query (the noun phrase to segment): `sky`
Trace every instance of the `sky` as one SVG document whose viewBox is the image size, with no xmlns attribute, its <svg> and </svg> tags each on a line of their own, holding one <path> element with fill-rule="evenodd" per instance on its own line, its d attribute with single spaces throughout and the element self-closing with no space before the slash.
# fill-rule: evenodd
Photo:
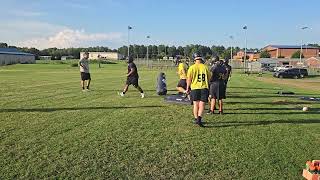
<svg viewBox="0 0 320 180">
<path fill-rule="evenodd" d="M 244 47 L 246 36 L 249 48 L 262 48 L 269 44 L 288 45 L 299 45 L 302 40 L 304 44 L 313 43 L 320 43 L 320 25 L 318 16 L 320 4 L 320 0 L 231 0 L 225 1 L 217 0 L 96 0 L 0 0 L 0 23 L 0 42 L 5 42 L 11 45 L 27 47 L 34 47 L 41 49 L 53 47 L 63 48 L 74 47 L 105 46 L 116 48 L 128 44 L 128 26 L 134 27 L 130 32 L 130 44 L 161 44 L 177 46 L 191 44 L 235 46 Z M 305 26 L 310 29 L 301 30 Z M 243 31 L 245 25 L 249 28 Z M 150 39 L 145 38 L 150 35 Z"/>
</svg>

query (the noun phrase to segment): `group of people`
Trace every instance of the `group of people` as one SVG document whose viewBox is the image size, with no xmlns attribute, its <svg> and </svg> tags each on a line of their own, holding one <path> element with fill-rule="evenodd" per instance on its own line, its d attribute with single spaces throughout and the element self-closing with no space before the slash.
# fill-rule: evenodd
<svg viewBox="0 0 320 180">
<path fill-rule="evenodd" d="M 178 65 L 178 74 L 180 79 L 177 88 L 178 92 L 182 94 L 185 98 L 189 98 L 193 104 L 194 123 L 200 126 L 203 126 L 202 118 L 205 110 L 206 103 L 210 102 L 210 107 L 207 114 L 214 114 L 217 109 L 222 116 L 223 112 L 223 101 L 226 97 L 226 90 L 228 81 L 231 76 L 232 69 L 227 60 L 223 61 L 216 57 L 209 63 L 210 69 L 200 54 L 195 53 L 193 56 L 194 64 L 189 67 L 179 58 L 177 59 Z M 133 61 L 133 57 L 128 57 L 128 65 L 127 80 L 123 91 L 118 94 L 124 97 L 128 89 L 131 84 L 140 92 L 141 98 L 145 97 L 143 90 L 139 85 L 139 76 L 137 67 Z M 89 88 L 91 80 L 89 69 L 89 53 L 85 53 L 79 63 L 81 75 L 81 86 L 83 91 L 89 91 Z M 219 107 L 215 108 L 218 100 Z"/>
<path fill-rule="evenodd" d="M 179 62 L 178 67 L 178 74 L 180 79 L 177 88 L 178 92 L 182 93 L 186 97 L 190 98 L 193 104 L 194 123 L 200 125 L 198 126 L 203 126 L 202 118 L 205 108 L 206 103 L 210 101 L 210 106 L 209 110 L 206 114 L 214 114 L 216 109 L 217 100 L 219 105 L 218 113 L 222 115 L 223 113 L 223 101 L 226 97 L 226 92 L 227 84 L 232 72 L 232 68 L 229 64 L 228 60 L 223 61 L 218 58 L 220 57 L 214 57 L 210 64 L 211 68 L 206 65 L 203 58 L 198 54 L 196 53 L 193 55 L 194 63 L 188 70 L 186 65 L 180 59 L 176 60 Z"/>
<path fill-rule="evenodd" d="M 118 94 L 123 97 L 126 93 L 128 90 L 130 85 L 132 85 L 140 92 L 141 98 L 144 98 L 145 96 L 144 92 L 140 86 L 139 85 L 139 76 L 137 67 L 133 61 L 134 60 L 133 57 L 129 57 L 128 62 L 128 71 L 126 75 L 127 79 L 125 86 L 123 91 Z M 79 64 L 78 62 L 80 68 L 81 82 L 82 91 L 87 92 L 85 91 L 89 91 L 90 81 L 91 83 L 91 77 L 89 69 L 89 53 L 87 52 L 85 52 L 82 59 L 80 59 Z"/>
</svg>

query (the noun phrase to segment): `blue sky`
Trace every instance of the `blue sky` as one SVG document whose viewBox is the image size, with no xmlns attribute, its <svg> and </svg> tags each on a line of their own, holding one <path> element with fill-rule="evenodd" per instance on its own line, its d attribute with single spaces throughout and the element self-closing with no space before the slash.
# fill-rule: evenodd
<svg viewBox="0 0 320 180">
<path fill-rule="evenodd" d="M 320 43 L 320 25 L 318 16 L 320 4 L 319 0 L 240 0 L 217 1 L 213 0 L 97 0 L 87 1 L 79 0 L 0 0 L 1 23 L 0 28 L 0 41 L 5 41 L 11 45 L 28 46 L 34 46 L 41 49 L 56 46 L 61 48 L 66 47 L 92 46 L 101 45 L 116 48 L 127 43 L 127 25 L 132 26 L 131 37 L 132 44 L 157 44 L 180 45 L 192 44 L 237 46 L 244 47 L 244 33 L 243 26 L 247 25 L 248 46 L 261 48 L 268 44 L 284 44 L 292 45 L 299 44 L 302 38 L 305 43 Z M 302 26 L 307 26 L 311 29 L 301 30 Z M 151 35 L 151 39 L 147 40 L 146 35 Z M 234 36 L 234 40 L 229 39 L 230 35 Z"/>
</svg>

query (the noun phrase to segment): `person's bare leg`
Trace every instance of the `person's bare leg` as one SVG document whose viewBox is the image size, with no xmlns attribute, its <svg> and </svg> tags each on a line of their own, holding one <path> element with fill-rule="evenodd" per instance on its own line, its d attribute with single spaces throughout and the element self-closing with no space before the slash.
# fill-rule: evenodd
<svg viewBox="0 0 320 180">
<path fill-rule="evenodd" d="M 84 84 L 85 86 L 85 81 L 81 81 L 81 86 L 83 90 L 85 89 Z"/>
<path fill-rule="evenodd" d="M 211 111 L 214 112 L 216 105 L 216 99 L 212 99 L 211 102 Z"/>
<path fill-rule="evenodd" d="M 219 100 L 219 112 L 223 112 L 223 100 Z"/>
<path fill-rule="evenodd" d="M 182 93 L 186 93 L 186 90 L 184 88 L 180 87 L 176 87 L 176 88 L 178 91 L 178 92 Z"/>
<path fill-rule="evenodd" d="M 141 93 L 143 93 L 143 91 L 141 87 L 139 86 L 134 87 Z"/>
<path fill-rule="evenodd" d="M 126 84 L 123 91 L 124 94 L 128 91 L 129 85 Z"/>
<path fill-rule="evenodd" d="M 199 101 L 193 101 L 193 110 L 194 118 L 197 119 L 198 117 L 199 105 Z"/>
<path fill-rule="evenodd" d="M 198 117 L 202 117 L 203 115 L 203 111 L 204 113 L 206 103 L 201 101 L 199 103 Z"/>
<path fill-rule="evenodd" d="M 90 79 L 88 80 L 87 81 L 87 89 L 89 89 L 91 81 Z"/>
</svg>

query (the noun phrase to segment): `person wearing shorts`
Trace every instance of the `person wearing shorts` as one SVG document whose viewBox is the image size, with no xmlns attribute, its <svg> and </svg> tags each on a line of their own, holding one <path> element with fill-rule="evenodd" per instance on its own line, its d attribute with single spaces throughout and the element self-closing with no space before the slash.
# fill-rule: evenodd
<svg viewBox="0 0 320 180">
<path fill-rule="evenodd" d="M 187 76 L 186 72 L 187 70 L 186 65 L 182 62 L 180 58 L 177 58 L 178 64 L 179 62 L 178 66 L 178 70 L 177 73 L 179 76 L 179 80 L 178 84 L 176 88 L 177 89 L 179 93 L 186 94 L 187 90 L 186 92 L 187 86 L 187 80 L 186 82 Z"/>
<path fill-rule="evenodd" d="M 133 57 L 129 57 L 128 64 L 128 69 L 126 85 L 125 86 L 123 92 L 119 93 L 120 96 L 125 96 L 126 92 L 127 92 L 130 85 L 132 85 L 140 92 L 141 98 L 143 98 L 145 97 L 144 92 L 140 86 L 139 85 L 139 78 L 138 71 L 137 67 L 134 62 Z"/>
<path fill-rule="evenodd" d="M 89 53 L 87 52 L 85 52 L 82 59 L 80 60 L 78 64 L 80 68 L 80 72 L 81 82 L 82 91 L 89 91 L 89 89 L 91 81 L 91 77 L 89 69 L 89 62 L 88 57 L 89 59 Z M 85 82 L 87 82 L 86 86 L 85 87 Z"/>
<path fill-rule="evenodd" d="M 207 66 L 205 65 L 204 65 L 202 57 L 198 54 L 196 52 L 193 56 L 194 58 L 195 64 L 191 66 L 190 67 L 187 74 L 187 92 L 191 94 L 191 99 L 193 102 L 193 108 L 194 122 L 201 127 L 203 127 L 202 118 L 203 113 L 205 108 L 205 104 L 208 102 L 208 98 L 209 94 L 208 85 L 210 77 L 210 74 Z"/>
<path fill-rule="evenodd" d="M 216 102 L 218 99 L 219 103 L 219 114 L 223 115 L 223 99 L 227 98 L 226 97 L 225 79 L 226 77 L 227 71 L 223 63 L 223 61 L 218 61 L 215 66 L 212 67 L 210 71 L 211 71 L 210 87 L 210 91 L 211 105 L 208 114 L 214 114 L 214 111 L 216 106 Z"/>
</svg>

